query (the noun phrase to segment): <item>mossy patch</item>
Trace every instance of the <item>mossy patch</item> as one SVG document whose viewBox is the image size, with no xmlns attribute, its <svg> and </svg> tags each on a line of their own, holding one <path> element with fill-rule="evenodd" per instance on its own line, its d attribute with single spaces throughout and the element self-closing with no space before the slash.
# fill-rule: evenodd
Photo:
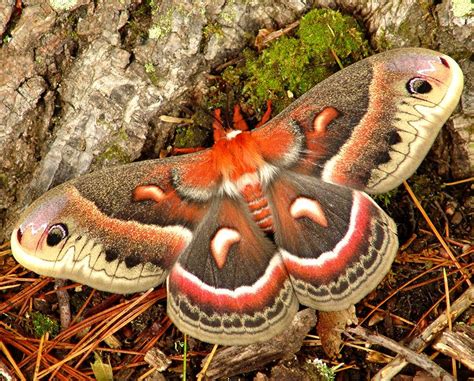
<svg viewBox="0 0 474 381">
<path fill-rule="evenodd" d="M 115 164 L 124 164 L 130 162 L 131 160 L 130 156 L 127 154 L 119 144 L 112 144 L 98 157 L 97 162 L 112 162 Z"/>
<path fill-rule="evenodd" d="M 216 23 L 208 23 L 203 29 L 203 36 L 207 39 L 214 35 L 221 36 L 225 35 L 224 34 L 222 27 L 222 26 Z"/>
<path fill-rule="evenodd" d="M 385 193 L 374 195 L 372 196 L 375 201 L 380 205 L 386 208 L 391 205 L 392 202 L 394 198 L 398 193 L 398 187 L 394 189 Z"/>
<path fill-rule="evenodd" d="M 130 11 L 130 16 L 128 21 L 121 33 L 124 38 L 123 42 L 127 50 L 132 50 L 135 46 L 143 44 L 148 39 L 149 31 L 152 25 L 152 16 L 156 10 L 156 2 L 148 0 L 131 6 Z"/>
<path fill-rule="evenodd" d="M 155 21 L 153 25 L 149 30 L 148 35 L 150 39 L 154 39 L 158 40 L 167 36 L 171 33 L 172 27 L 173 14 L 173 10 L 174 9 L 170 8 L 165 12 Z"/>
<path fill-rule="evenodd" d="M 146 63 L 145 62 L 144 68 L 151 82 L 156 86 L 158 85 L 159 79 L 154 65 L 150 62 Z"/>
<path fill-rule="evenodd" d="M 114 137 L 113 142 L 106 148 L 104 152 L 97 157 L 96 162 L 101 164 L 101 166 L 113 164 L 123 164 L 131 162 L 131 157 L 127 152 L 124 147 L 125 147 L 129 138 L 124 128 L 122 128 Z"/>
<path fill-rule="evenodd" d="M 335 369 L 337 369 L 336 367 L 332 368 L 330 367 L 320 359 L 316 359 L 312 360 L 307 360 L 303 367 L 310 376 L 311 379 L 319 381 L 334 381 L 336 376 Z"/>
<path fill-rule="evenodd" d="M 8 175 L 0 172 L 0 188 L 4 188 L 4 189 L 8 188 L 9 181 L 8 179 Z"/>
<path fill-rule="evenodd" d="M 51 337 L 56 336 L 59 332 L 59 325 L 57 321 L 52 319 L 48 316 L 40 312 L 34 311 L 31 315 L 31 320 L 33 331 L 36 337 L 42 337 L 47 331 Z"/>
<path fill-rule="evenodd" d="M 185 126 L 176 128 L 174 142 L 173 146 L 177 148 L 202 147 L 209 145 L 210 137 L 210 130 L 208 129 L 190 126 Z"/>
<path fill-rule="evenodd" d="M 151 11 L 153 22 L 148 31 L 148 36 L 150 39 L 159 40 L 168 37 L 173 31 L 173 25 L 181 19 L 186 17 L 189 12 L 187 8 L 184 4 L 178 3 L 174 4 L 165 9 L 160 2 L 151 1 L 149 4 Z"/>
<path fill-rule="evenodd" d="M 260 54 L 250 49 L 246 49 L 243 53 L 246 63 L 238 67 L 229 67 L 223 72 L 222 77 L 233 89 L 236 93 L 240 93 L 247 104 L 251 105 L 255 109 L 260 110 L 267 99 L 272 99 L 274 103 L 274 108 L 277 113 L 294 101 L 293 97 L 299 97 L 319 82 L 326 78 L 338 69 L 337 59 L 346 66 L 369 55 L 369 46 L 363 30 L 354 18 L 332 10 L 315 9 L 303 17 L 297 30 L 293 36 L 282 36 Z"/>
<path fill-rule="evenodd" d="M 340 65 L 346 66 L 369 55 L 369 46 L 362 28 L 354 18 L 332 10 L 315 9 L 306 14 L 301 20 L 298 29 L 291 35 L 282 36 L 260 53 L 248 48 L 243 51 L 241 63 L 229 66 L 216 77 L 216 82 L 208 89 L 203 106 L 204 110 L 223 109 L 222 115 L 226 126 L 230 124 L 232 105 L 238 103 L 242 106 L 243 114 L 252 118 L 251 125 L 260 119 L 266 108 L 266 101 L 272 99 L 273 116 L 277 114 L 312 87 L 338 70 Z M 193 118 L 195 122 L 193 126 L 188 126 L 176 129 L 175 146 L 179 148 L 202 146 L 210 137 L 209 118 L 199 109 Z M 208 24 L 204 29 L 205 38 L 223 32 L 218 25 Z M 147 73 L 152 76 L 157 74 L 149 67 Z M 199 126 L 205 126 L 209 129 L 203 133 Z"/>
</svg>

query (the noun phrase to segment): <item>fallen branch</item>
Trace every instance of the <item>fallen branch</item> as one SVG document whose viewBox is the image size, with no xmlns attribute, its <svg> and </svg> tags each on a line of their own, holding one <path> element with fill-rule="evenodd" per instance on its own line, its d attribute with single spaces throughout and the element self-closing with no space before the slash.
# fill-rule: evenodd
<svg viewBox="0 0 474 381">
<path fill-rule="evenodd" d="M 372 343 L 391 350 L 397 353 L 407 361 L 425 370 L 438 379 L 445 381 L 455 381 L 454 377 L 427 357 L 426 355 L 417 353 L 391 339 L 379 334 L 370 333 L 360 326 L 359 327 L 346 329 L 347 332 L 357 335 Z"/>
<path fill-rule="evenodd" d="M 444 331 L 433 347 L 435 349 L 440 352 L 457 360 L 462 363 L 471 370 L 474 370 L 474 329 L 466 325 L 459 325 L 454 327 L 454 331 Z"/>
<path fill-rule="evenodd" d="M 268 341 L 244 346 L 233 346 L 223 348 L 216 353 L 207 371 L 205 376 L 211 379 L 226 377 L 254 370 L 259 369 L 264 365 L 272 361 L 284 358 L 291 358 L 300 348 L 307 333 L 316 323 L 316 318 L 314 310 L 310 309 L 306 309 L 297 313 L 290 327 L 282 333 L 276 336 Z M 202 364 L 206 363 L 207 357 L 203 359 Z"/>
<path fill-rule="evenodd" d="M 61 288 L 65 286 L 66 281 L 62 279 L 55 279 L 55 285 L 56 293 L 58 300 L 59 312 L 60 314 L 61 330 L 65 330 L 69 327 L 71 323 L 71 318 L 70 301 L 68 291 Z"/>
<path fill-rule="evenodd" d="M 435 338 L 442 331 L 448 326 L 446 311 L 435 320 L 417 337 L 412 340 L 407 346 L 411 350 L 417 352 L 423 351 Z M 377 373 L 373 378 L 374 381 L 389 380 L 399 373 L 408 363 L 402 356 L 398 355 L 398 356 Z M 461 314 L 474 302 L 474 287 L 470 286 L 451 306 L 451 317 L 453 321 L 455 319 Z"/>
</svg>

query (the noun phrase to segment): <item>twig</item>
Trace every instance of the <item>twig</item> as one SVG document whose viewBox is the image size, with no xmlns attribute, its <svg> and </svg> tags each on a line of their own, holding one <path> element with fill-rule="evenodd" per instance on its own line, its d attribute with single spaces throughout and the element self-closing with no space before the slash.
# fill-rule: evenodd
<svg viewBox="0 0 474 381">
<path fill-rule="evenodd" d="M 147 371 L 137 378 L 137 381 L 142 381 L 146 379 L 146 378 L 150 376 L 157 371 L 157 368 L 155 367 L 153 367 Z M 151 376 L 150 379 L 152 379 Z"/>
<path fill-rule="evenodd" d="M 417 235 L 416 234 L 412 234 L 410 238 L 404 243 L 400 246 L 399 251 L 404 251 L 417 239 Z"/>
<path fill-rule="evenodd" d="M 380 302 L 376 306 L 376 308 L 379 308 L 398 293 L 406 289 L 417 280 L 430 273 L 432 273 L 437 269 L 447 264 L 444 261 L 443 263 L 436 264 L 436 265 L 428 269 L 417 275 L 409 280 L 392 292 Z M 370 318 L 375 311 L 373 308 L 358 324 L 361 325 Z M 461 280 L 464 281 L 464 279 Z"/>
<path fill-rule="evenodd" d="M 364 302 L 364 305 L 368 307 L 369 308 L 374 309 L 385 314 L 388 314 L 393 319 L 399 320 L 400 321 L 406 324 L 411 326 L 415 326 L 415 323 L 412 322 L 402 317 L 383 309 L 376 306 L 368 302 Z"/>
<path fill-rule="evenodd" d="M 441 276 L 434 277 L 428 280 L 423 281 L 412 285 L 405 288 L 404 289 L 405 292 L 415 289 L 434 283 L 436 283 L 443 279 L 443 278 L 442 274 Z M 464 267 L 466 268 L 464 269 L 468 270 L 471 275 L 472 271 L 473 268 L 474 270 L 474 263 L 471 264 Z M 458 273 L 460 271 L 456 269 L 447 273 L 447 276 L 451 276 Z M 440 265 L 445 266 L 447 262 L 443 261 Z M 463 278 L 461 281 L 464 282 Z M 443 267 L 444 270 L 446 268 L 444 267 Z"/>
<path fill-rule="evenodd" d="M 336 53 L 334 49 L 330 48 L 330 51 L 333 56 L 333 57 L 341 70 L 345 67 L 342 64 L 342 63 Z"/>
<path fill-rule="evenodd" d="M 18 304 L 23 303 L 28 300 L 38 291 L 47 285 L 51 280 L 51 278 L 39 278 L 29 286 L 19 292 L 13 297 L 6 301 L 0 304 L 0 314 L 6 313 L 15 308 Z"/>
<path fill-rule="evenodd" d="M 407 335 L 407 337 L 412 337 L 412 336 L 417 334 L 417 333 L 426 322 L 428 318 L 438 307 L 444 300 L 445 302 L 445 297 L 443 294 L 439 299 L 434 302 L 427 310 L 425 310 L 416 323 L 416 324 Z M 450 292 L 452 293 L 462 286 L 463 284 L 463 279 L 459 279 L 453 286 Z"/>
<path fill-rule="evenodd" d="M 291 325 L 283 332 L 277 335 L 268 341 L 242 346 L 232 346 L 219 349 L 214 358 L 206 373 L 207 378 L 214 379 L 224 377 L 230 377 L 234 375 L 255 370 L 270 362 L 284 358 L 292 358 L 294 354 L 300 349 L 303 341 L 307 333 L 316 323 L 316 318 L 314 310 L 310 309 L 304 309 L 296 314 Z M 207 360 L 207 357 L 202 361 L 203 365 Z"/>
<path fill-rule="evenodd" d="M 86 308 L 89 304 L 96 291 L 97 290 L 93 289 L 92 290 L 86 300 L 81 307 L 72 320 L 72 321 L 70 324 L 70 325 L 76 323 L 82 316 Z"/>
<path fill-rule="evenodd" d="M 56 293 L 58 300 L 61 328 L 63 330 L 67 329 L 71 323 L 71 319 L 70 300 L 68 292 L 65 290 L 59 289 L 65 285 L 66 281 L 62 279 L 55 279 L 55 285 Z"/>
<path fill-rule="evenodd" d="M 287 26 L 287 27 L 265 34 L 259 33 L 259 34 L 255 40 L 255 46 L 258 50 L 262 50 L 264 47 L 268 46 L 270 42 L 279 38 L 282 36 L 287 34 L 298 26 L 300 23 L 299 21 L 295 21 Z"/>
<path fill-rule="evenodd" d="M 457 360 L 473 371 L 474 371 L 474 329 L 466 325 L 457 325 L 453 332 L 444 331 L 441 336 L 433 346 L 434 349 Z"/>
<path fill-rule="evenodd" d="M 439 379 L 447 381 L 454 381 L 455 379 L 447 372 L 423 354 L 419 354 L 382 335 L 370 333 L 359 325 L 358 327 L 346 329 L 349 332 L 355 334 L 374 344 L 382 346 L 399 354 L 409 362 L 420 367 Z"/>
<path fill-rule="evenodd" d="M 123 310 L 119 312 L 117 316 L 112 317 L 111 319 L 116 321 L 110 324 L 106 324 L 99 330 L 95 334 L 90 336 L 89 344 L 83 344 L 90 347 L 76 364 L 75 368 L 79 367 L 87 357 L 99 344 L 103 339 L 111 335 L 119 330 L 143 313 L 154 304 L 154 300 L 148 297 L 153 290 L 154 289 L 150 289 L 134 301 L 133 301 Z"/>
<path fill-rule="evenodd" d="M 182 118 L 166 115 L 161 115 L 159 118 L 161 121 L 174 124 L 192 124 L 194 123 L 193 119 L 187 118 Z"/>
<path fill-rule="evenodd" d="M 446 311 L 435 320 L 417 337 L 410 342 L 407 347 L 416 352 L 420 352 L 425 349 L 434 338 L 442 331 L 446 328 L 448 323 L 446 313 Z M 373 378 L 374 381 L 381 380 L 390 380 L 402 370 L 408 363 L 402 356 L 398 355 L 395 359 L 388 364 L 376 374 Z M 451 318 L 455 319 L 468 308 L 474 300 L 474 287 L 469 287 L 451 306 Z"/>
</svg>

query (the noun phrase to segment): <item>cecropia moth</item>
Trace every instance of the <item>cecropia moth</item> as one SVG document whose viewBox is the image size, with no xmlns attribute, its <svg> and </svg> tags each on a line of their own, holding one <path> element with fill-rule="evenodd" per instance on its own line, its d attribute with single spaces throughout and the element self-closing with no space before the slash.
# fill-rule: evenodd
<svg viewBox="0 0 474 381">
<path fill-rule="evenodd" d="M 204 341 L 227 345 L 251 343 L 268 339 L 287 327 L 301 304 L 323 311 L 342 310 L 359 301 L 375 288 L 389 270 L 397 251 L 398 242 L 395 224 L 367 194 L 390 191 L 412 174 L 426 155 L 439 131 L 458 103 L 463 85 L 463 75 L 455 61 L 447 56 L 430 50 L 409 48 L 390 51 L 368 58 L 338 72 L 309 91 L 276 117 L 252 131 L 243 128 L 226 131 L 216 122 L 213 147 L 189 155 L 139 162 L 100 171 L 69 181 L 44 194 L 25 211 L 11 237 L 13 256 L 25 267 L 44 275 L 71 279 L 105 291 L 124 294 L 146 290 L 167 281 L 168 314 L 180 330 Z"/>
</svg>

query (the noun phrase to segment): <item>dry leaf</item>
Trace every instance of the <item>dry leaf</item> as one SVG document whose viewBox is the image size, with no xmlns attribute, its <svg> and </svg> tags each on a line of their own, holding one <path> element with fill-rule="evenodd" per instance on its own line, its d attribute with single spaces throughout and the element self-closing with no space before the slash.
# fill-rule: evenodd
<svg viewBox="0 0 474 381">
<path fill-rule="evenodd" d="M 333 312 L 319 312 L 318 317 L 317 330 L 320 337 L 323 349 L 330 358 L 336 358 L 339 356 L 339 352 L 343 342 L 341 338 L 342 331 L 346 328 L 347 325 L 353 324 L 357 324 L 357 317 L 355 311 L 355 307 L 352 306 L 345 310 Z"/>
<path fill-rule="evenodd" d="M 167 356 L 165 356 L 167 355 L 157 348 L 152 348 L 145 354 L 144 359 L 147 363 L 158 371 L 161 372 L 165 371 L 170 366 L 172 362 Z"/>
<path fill-rule="evenodd" d="M 272 31 L 264 28 L 259 30 L 258 34 L 255 39 L 254 45 L 259 51 L 263 50 L 266 46 L 267 41 L 266 39 L 269 34 L 273 32 Z"/>
</svg>

